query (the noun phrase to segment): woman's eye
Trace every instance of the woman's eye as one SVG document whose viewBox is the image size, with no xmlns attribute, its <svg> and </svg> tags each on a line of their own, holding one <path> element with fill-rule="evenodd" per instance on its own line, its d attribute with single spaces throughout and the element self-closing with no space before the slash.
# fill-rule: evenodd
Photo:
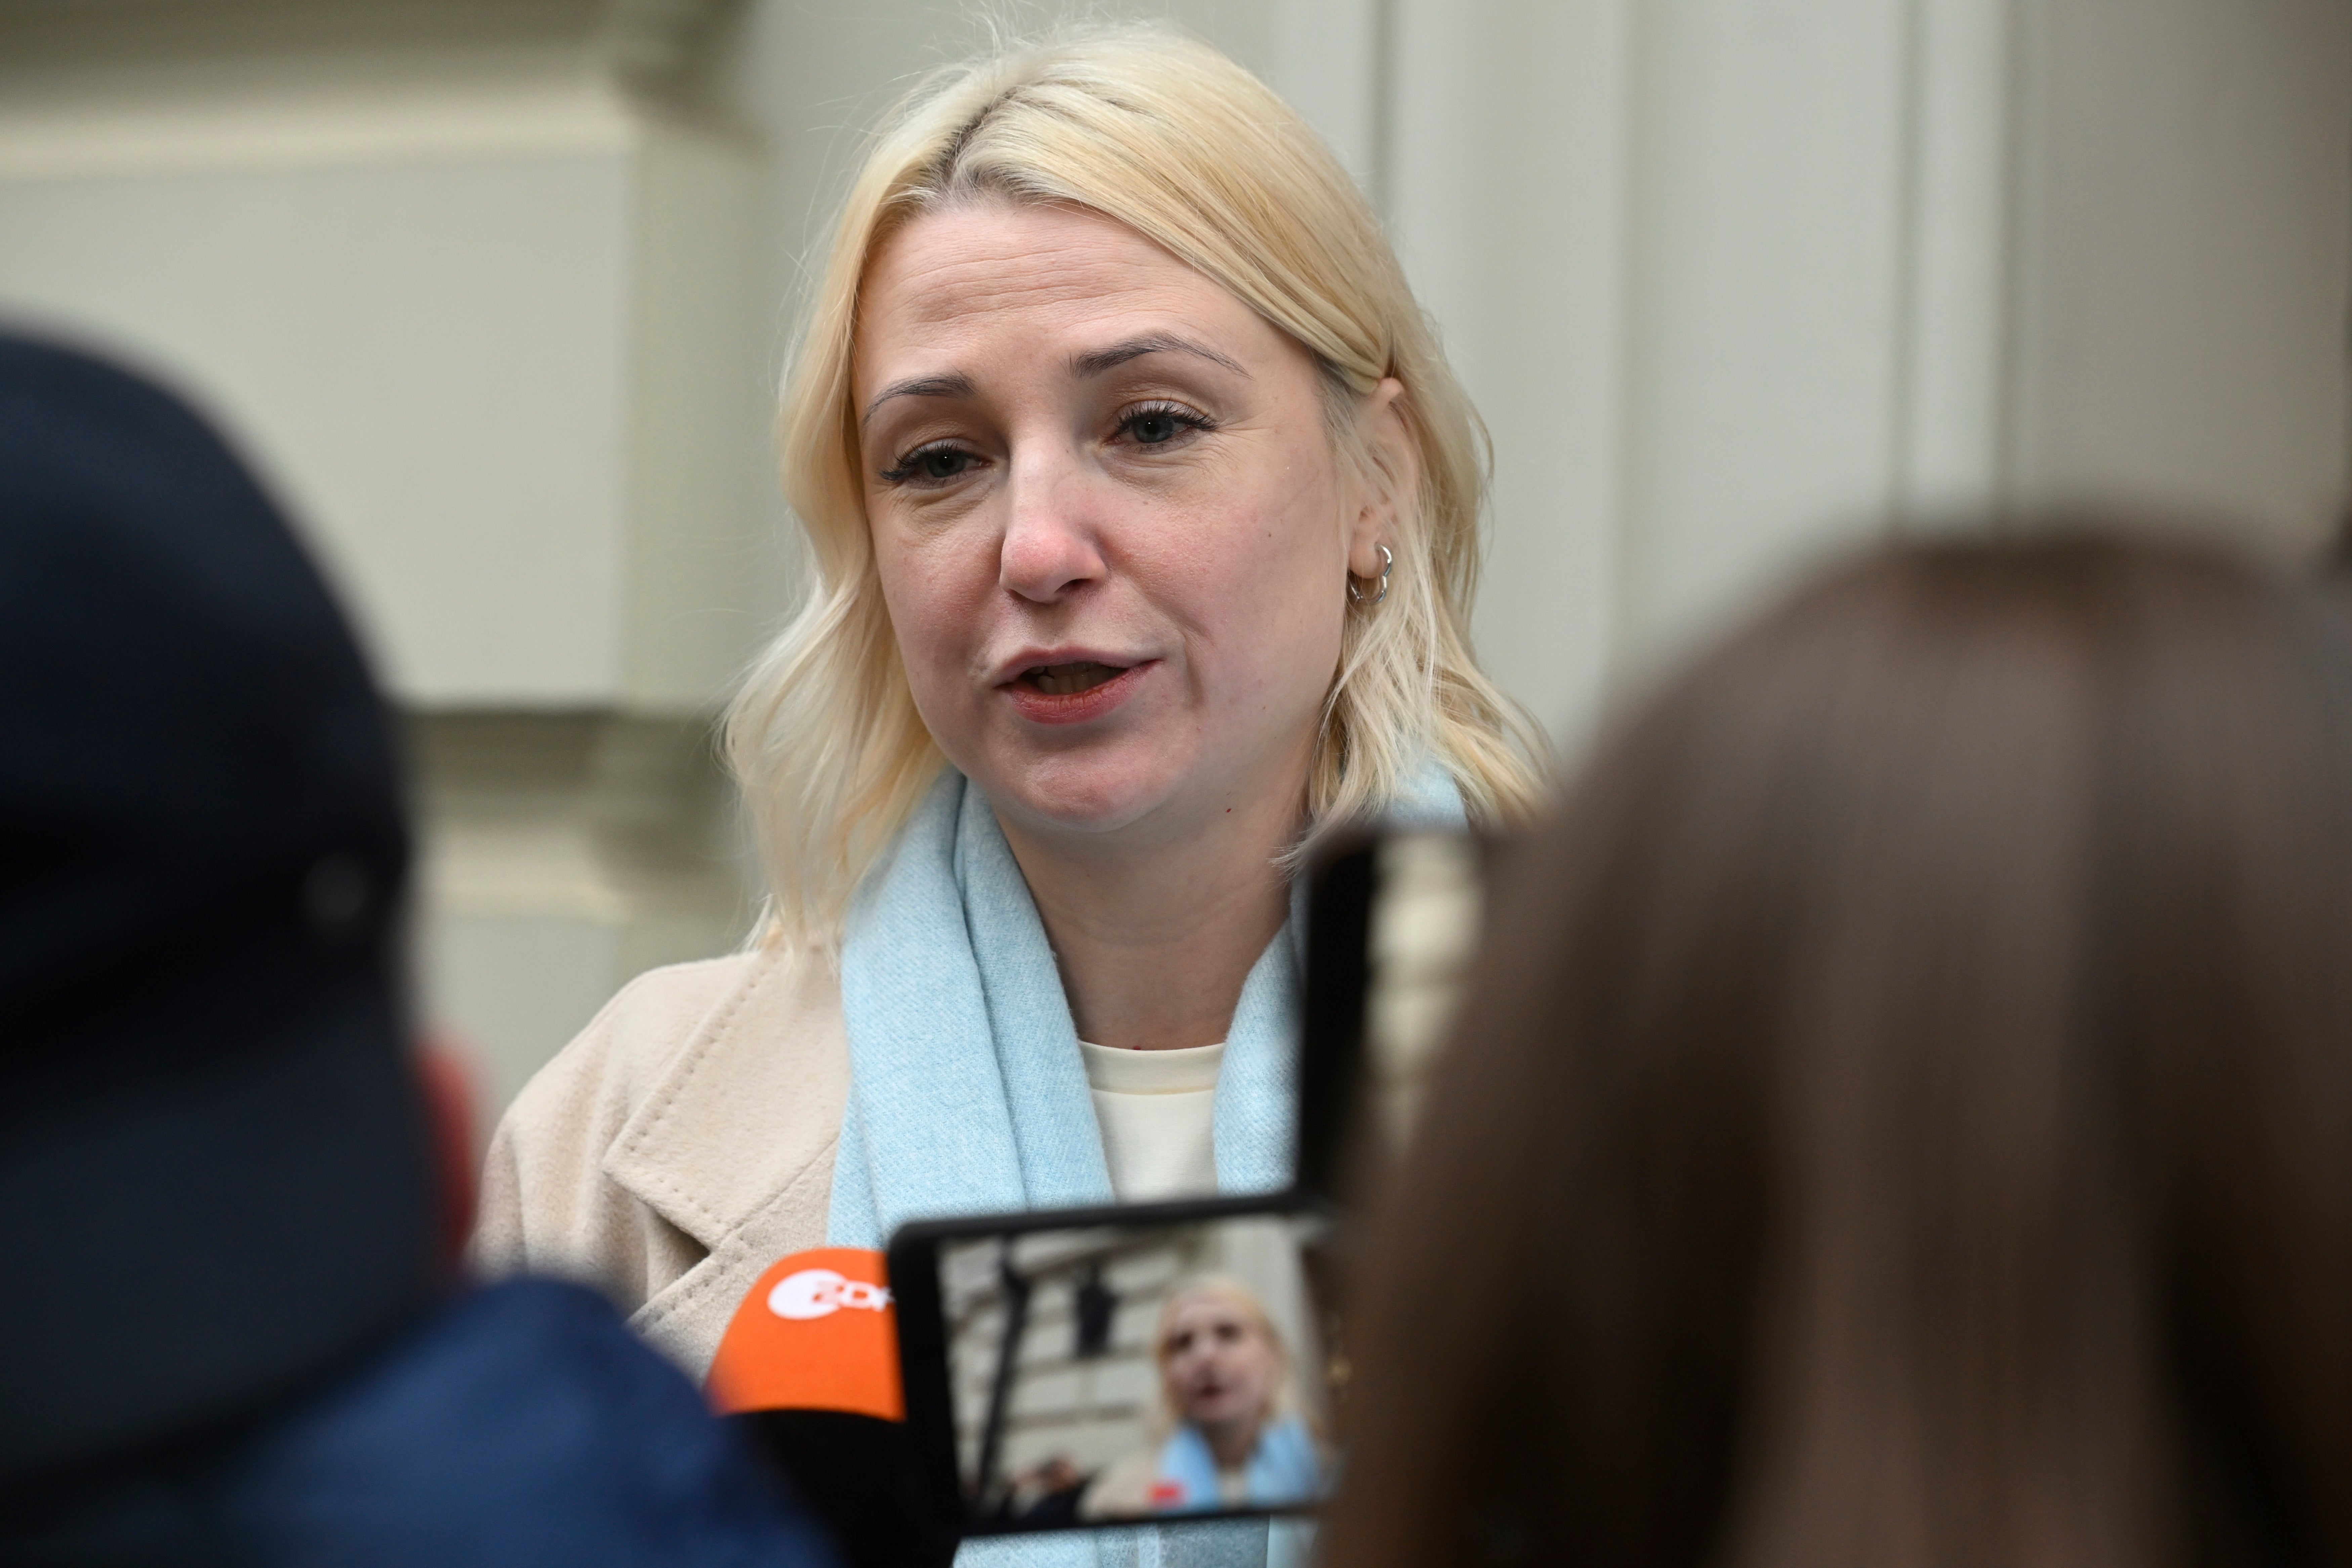
<svg viewBox="0 0 2352 1568">
<path fill-rule="evenodd" d="M 1154 446 L 1165 444 L 1188 432 L 1211 428 L 1207 420 L 1184 409 L 1171 405 L 1159 405 L 1131 410 L 1121 418 L 1119 431 L 1140 446 Z"/>
<path fill-rule="evenodd" d="M 912 480 L 919 482 L 940 483 L 958 478 L 964 474 L 974 460 L 972 454 L 961 448 L 950 446 L 937 446 L 919 449 L 902 459 L 897 467 L 881 471 L 880 477 L 887 482 L 898 483 Z"/>
</svg>

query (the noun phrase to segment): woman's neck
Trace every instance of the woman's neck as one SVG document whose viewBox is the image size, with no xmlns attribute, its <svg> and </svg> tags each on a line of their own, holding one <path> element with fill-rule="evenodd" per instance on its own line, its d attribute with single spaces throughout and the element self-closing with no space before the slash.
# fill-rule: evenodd
<svg viewBox="0 0 2352 1568">
<path fill-rule="evenodd" d="M 1245 1420 L 1202 1426 L 1198 1428 L 1220 1470 L 1234 1471 L 1245 1468 L 1255 1453 L 1265 1424 L 1263 1416 Z"/>
<path fill-rule="evenodd" d="M 1275 862 L 1297 837 L 1304 778 L 1296 789 L 1264 792 L 1261 805 L 1241 802 L 1185 830 L 1140 845 L 1118 836 L 1040 835 L 999 818 L 1042 917 L 1080 1038 L 1104 1047 L 1161 1050 L 1211 1045 L 1224 1040 L 1247 973 L 1286 919 L 1289 890 Z"/>
</svg>

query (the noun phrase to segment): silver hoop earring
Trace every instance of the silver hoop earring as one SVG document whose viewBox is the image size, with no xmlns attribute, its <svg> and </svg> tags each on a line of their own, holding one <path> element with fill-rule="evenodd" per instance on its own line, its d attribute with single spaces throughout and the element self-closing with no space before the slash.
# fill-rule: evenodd
<svg viewBox="0 0 2352 1568">
<path fill-rule="evenodd" d="M 1376 605 L 1383 601 L 1389 589 L 1390 577 L 1393 568 L 1393 556 L 1386 545 L 1377 545 L 1384 562 L 1376 594 L 1368 599 L 1359 590 L 1351 574 L 1347 585 L 1350 600 L 1356 604 Z"/>
</svg>

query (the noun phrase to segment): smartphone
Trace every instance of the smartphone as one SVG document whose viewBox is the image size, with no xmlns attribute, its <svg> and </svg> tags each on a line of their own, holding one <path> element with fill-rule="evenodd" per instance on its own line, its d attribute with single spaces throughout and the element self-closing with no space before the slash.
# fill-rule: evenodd
<svg viewBox="0 0 2352 1568">
<path fill-rule="evenodd" d="M 1336 1218 L 1324 1203 L 1297 1193 L 927 1222 L 902 1228 L 888 1249 L 907 1407 L 909 1465 L 934 1531 L 962 1536 L 1307 1512 L 1323 1500 L 1339 1462 L 1338 1386 L 1346 1373 L 1331 1289 Z"/>
</svg>

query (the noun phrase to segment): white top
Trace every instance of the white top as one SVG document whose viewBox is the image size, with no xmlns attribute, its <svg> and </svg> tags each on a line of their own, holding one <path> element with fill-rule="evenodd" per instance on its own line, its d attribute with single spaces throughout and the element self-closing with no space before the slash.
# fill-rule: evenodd
<svg viewBox="0 0 2352 1568">
<path fill-rule="evenodd" d="M 1213 1126 L 1213 1096 L 1225 1043 L 1199 1047 L 1160 1050 L 1119 1050 L 1081 1041 L 1080 1047 L 1100 1126 L 1114 1195 L 1123 1203 L 1212 1194 L 1216 1189 Z"/>
</svg>

